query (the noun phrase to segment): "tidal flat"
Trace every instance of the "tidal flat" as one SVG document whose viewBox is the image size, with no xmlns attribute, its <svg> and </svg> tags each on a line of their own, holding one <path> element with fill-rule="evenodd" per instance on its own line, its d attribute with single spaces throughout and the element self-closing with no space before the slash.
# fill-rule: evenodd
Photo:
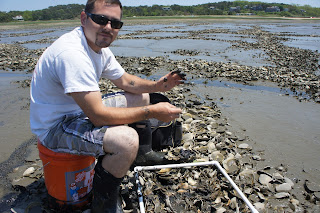
<svg viewBox="0 0 320 213">
<path fill-rule="evenodd" d="M 116 40 L 110 48 L 126 71 L 154 81 L 167 72 L 174 70 L 180 70 L 188 76 L 185 84 L 166 94 L 176 106 L 183 108 L 183 113 L 180 118 L 183 124 L 183 143 L 178 147 L 167 149 L 167 159 L 173 162 L 186 162 L 218 160 L 224 168 L 256 208 L 261 212 L 318 212 L 320 195 L 319 161 L 320 139 L 320 79 L 319 75 L 320 27 L 319 20 L 228 19 L 220 20 L 193 19 L 189 20 L 128 20 Z M 36 140 L 30 131 L 28 121 L 29 84 L 31 74 L 39 56 L 56 38 L 78 26 L 77 22 L 67 23 L 61 23 L 19 26 L 6 29 L 2 26 L 0 32 L 0 60 L 1 113 L 0 128 L 1 142 L 0 177 L 4 180 L 0 185 L 0 211 L 10 212 L 10 208 L 17 209 L 25 209 L 37 198 L 41 207 L 46 192 L 43 181 L 42 166 L 37 155 Z M 187 212 L 234 211 L 249 212 L 248 208 L 232 189 L 215 168 L 194 169 L 188 170 L 171 170 L 163 172 L 143 172 L 143 188 L 147 209 L 153 212 L 161 210 Z M 122 186 L 128 197 L 127 208 L 139 211 L 132 172 L 129 172 Z M 102 80 L 99 85 L 103 93 L 117 90 L 106 80 Z M 35 174 L 22 178 L 22 173 L 29 167 L 35 167 Z"/>
</svg>

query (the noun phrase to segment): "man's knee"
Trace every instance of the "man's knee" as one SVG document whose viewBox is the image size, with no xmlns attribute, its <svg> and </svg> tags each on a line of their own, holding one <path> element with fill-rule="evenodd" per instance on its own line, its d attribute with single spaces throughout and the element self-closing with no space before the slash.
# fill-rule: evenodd
<svg viewBox="0 0 320 213">
<path fill-rule="evenodd" d="M 126 142 L 126 147 L 128 150 L 129 151 L 137 151 L 139 147 L 139 138 L 138 134 L 136 130 L 130 127 L 126 126 L 124 126 L 124 128 L 122 132 L 121 133 L 121 137 L 124 142 Z"/>
<path fill-rule="evenodd" d="M 149 93 L 138 94 L 126 93 L 125 93 L 127 101 L 128 108 L 129 107 L 137 107 L 149 105 L 150 101 L 150 98 Z"/>
<path fill-rule="evenodd" d="M 106 153 L 114 153 L 125 152 L 123 153 L 129 152 L 133 153 L 137 152 L 139 145 L 139 138 L 138 134 L 133 128 L 126 126 L 117 126 L 115 127 L 111 127 L 107 129 L 104 139 L 104 148 Z"/>
<path fill-rule="evenodd" d="M 149 105 L 150 103 L 150 97 L 149 93 L 143 93 L 142 96 L 143 104 L 145 105 Z"/>
</svg>

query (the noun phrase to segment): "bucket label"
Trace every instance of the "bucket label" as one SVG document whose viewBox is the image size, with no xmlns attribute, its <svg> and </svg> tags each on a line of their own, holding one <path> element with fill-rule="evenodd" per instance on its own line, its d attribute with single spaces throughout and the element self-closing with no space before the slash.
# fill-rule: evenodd
<svg viewBox="0 0 320 213">
<path fill-rule="evenodd" d="M 93 180 L 94 174 L 94 170 L 95 162 L 88 167 L 77 171 L 66 172 L 65 174 L 66 180 L 66 195 L 67 201 L 71 201 L 75 202 L 80 200 L 89 193 L 92 189 Z"/>
</svg>

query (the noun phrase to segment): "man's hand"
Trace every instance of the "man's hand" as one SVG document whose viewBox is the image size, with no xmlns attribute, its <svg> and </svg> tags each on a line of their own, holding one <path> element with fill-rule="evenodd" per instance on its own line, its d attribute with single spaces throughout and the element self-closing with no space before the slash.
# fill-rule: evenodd
<svg viewBox="0 0 320 213">
<path fill-rule="evenodd" d="M 167 91 L 180 84 L 183 84 L 185 79 L 186 74 L 179 72 L 181 71 L 173 71 L 160 78 L 158 82 L 157 81 L 157 86 L 159 89 L 159 91 L 163 92 Z"/>
<path fill-rule="evenodd" d="M 156 104 L 147 106 L 150 110 L 150 117 L 155 118 L 159 120 L 164 122 L 168 122 L 177 118 L 179 118 L 180 114 L 182 111 L 182 110 L 167 102 L 161 102 Z"/>
</svg>

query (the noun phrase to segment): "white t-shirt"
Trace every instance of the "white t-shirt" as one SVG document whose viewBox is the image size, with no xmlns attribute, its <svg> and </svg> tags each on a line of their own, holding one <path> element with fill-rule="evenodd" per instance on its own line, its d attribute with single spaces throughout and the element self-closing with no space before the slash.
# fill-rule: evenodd
<svg viewBox="0 0 320 213">
<path fill-rule="evenodd" d="M 30 110 L 30 123 L 32 132 L 38 136 L 40 140 L 44 140 L 48 133 L 49 129 L 61 121 L 63 116 L 67 114 L 83 112 L 81 109 L 74 100 L 68 93 L 76 92 L 95 91 L 99 91 L 99 79 L 103 77 L 113 80 L 120 78 L 126 72 L 116 60 L 109 48 L 102 48 L 100 53 L 94 52 L 88 45 L 82 27 L 78 27 L 72 31 L 63 35 L 49 47 L 48 47 L 40 58 L 35 68 L 31 84 L 30 97 L 31 97 Z"/>
</svg>

